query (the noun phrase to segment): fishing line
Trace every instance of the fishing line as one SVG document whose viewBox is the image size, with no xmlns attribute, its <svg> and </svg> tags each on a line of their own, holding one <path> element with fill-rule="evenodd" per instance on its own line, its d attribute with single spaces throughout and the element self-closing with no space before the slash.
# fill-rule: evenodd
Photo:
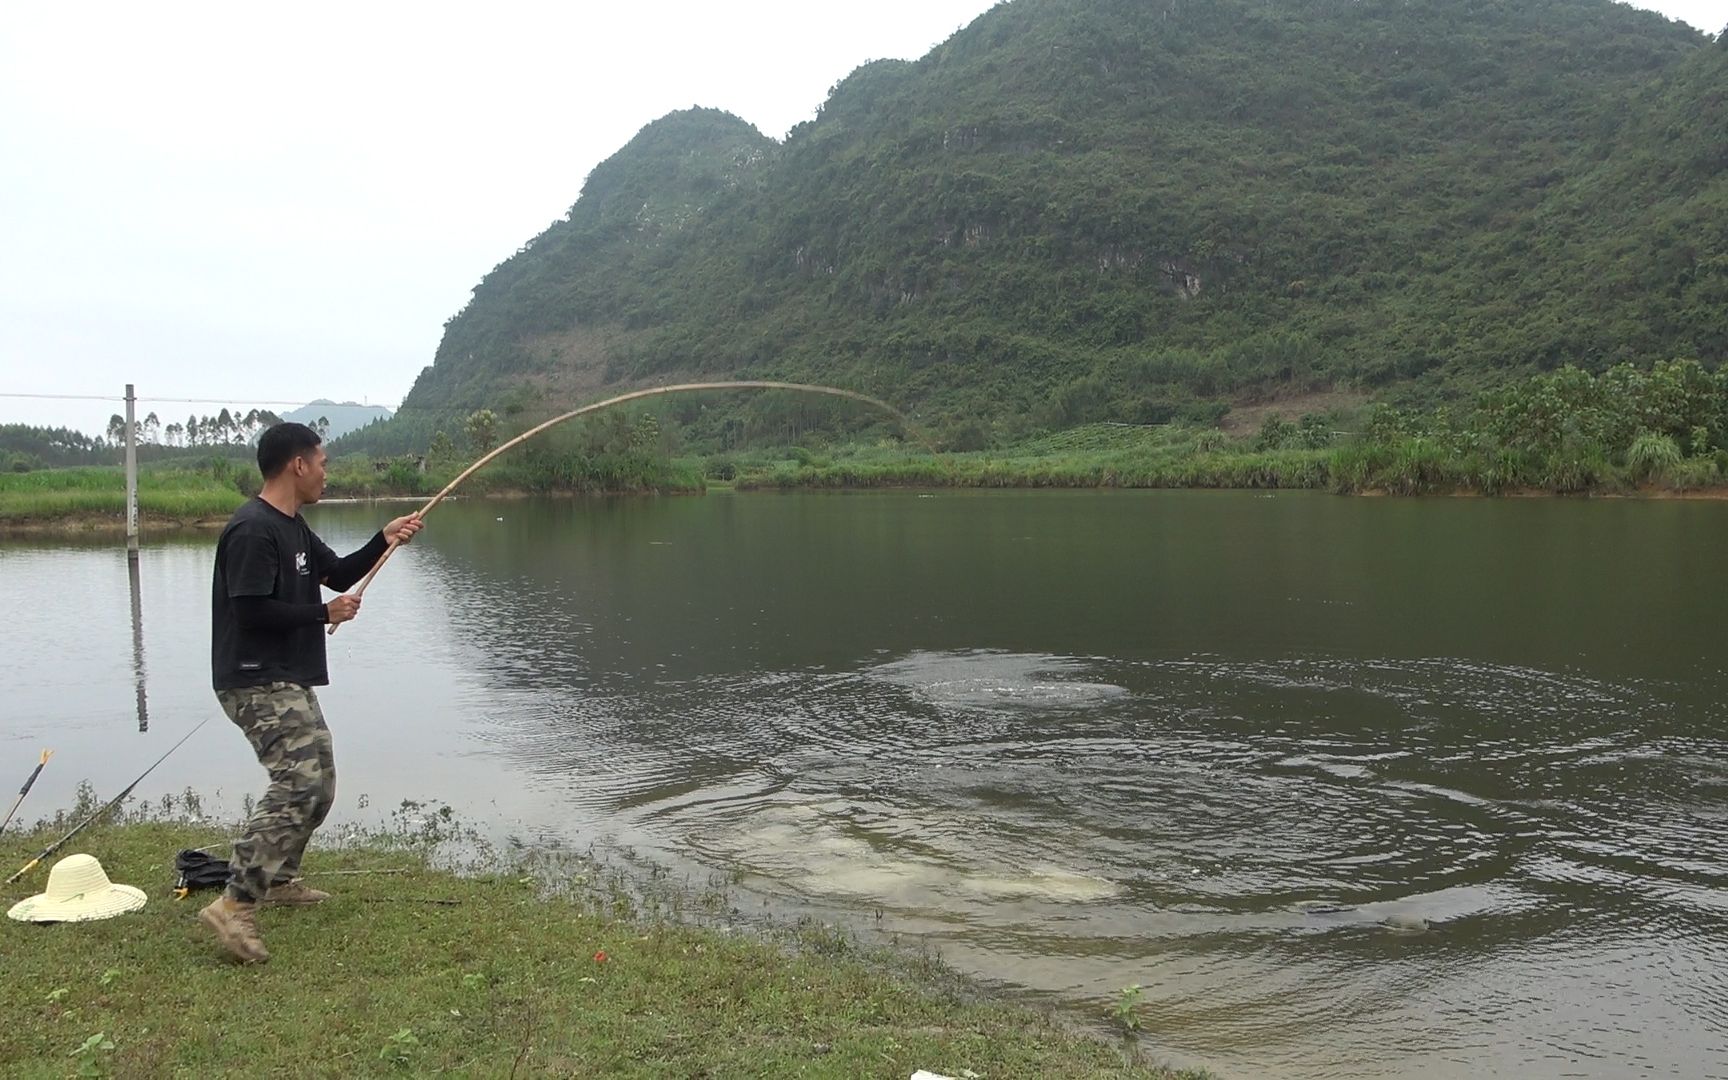
<svg viewBox="0 0 1728 1080">
<path fill-rule="evenodd" d="M 859 401 L 884 411 L 895 417 L 904 429 L 940 459 L 939 454 L 900 411 L 882 400 L 857 392 L 828 386 L 775 381 L 747 380 L 690 383 L 645 389 L 617 396 L 567 412 L 541 423 L 491 451 L 469 466 L 426 503 L 417 513 L 423 518 L 468 477 L 509 449 L 554 426 L 583 415 L 626 402 L 674 393 L 710 390 L 755 389 L 785 390 L 829 395 Z M 378 560 L 352 591 L 352 595 L 358 599 L 400 543 L 393 539 Z M 332 636 L 341 624 L 331 624 L 326 632 Z"/>
</svg>

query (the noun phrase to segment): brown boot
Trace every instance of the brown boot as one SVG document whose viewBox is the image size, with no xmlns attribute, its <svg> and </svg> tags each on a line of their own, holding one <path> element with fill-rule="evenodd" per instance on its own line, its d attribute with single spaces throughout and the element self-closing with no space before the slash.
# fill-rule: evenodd
<svg viewBox="0 0 1728 1080">
<path fill-rule="evenodd" d="M 271 886 L 263 898 L 263 904 L 268 906 L 281 905 L 309 905 L 319 903 L 330 898 L 330 893 L 305 886 L 301 880 L 295 879 L 288 882 Z"/>
<path fill-rule="evenodd" d="M 225 949 L 243 963 L 262 963 L 269 961 L 270 955 L 260 937 L 256 923 L 257 904 L 238 901 L 225 893 L 198 913 L 199 920 L 214 932 Z"/>
</svg>

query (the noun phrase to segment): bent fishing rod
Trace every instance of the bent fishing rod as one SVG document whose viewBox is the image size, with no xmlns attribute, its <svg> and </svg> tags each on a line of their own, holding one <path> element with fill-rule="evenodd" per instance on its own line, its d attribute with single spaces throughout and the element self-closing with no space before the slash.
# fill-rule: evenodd
<svg viewBox="0 0 1728 1080">
<path fill-rule="evenodd" d="M 54 752 L 49 749 L 43 749 L 39 761 L 21 788 L 17 798 L 8 812 L 4 820 L 0 822 L 0 832 L 3 832 L 18 809 L 44 767 Z"/>
<path fill-rule="evenodd" d="M 577 417 L 630 401 L 675 393 L 714 390 L 752 389 L 781 390 L 829 395 L 859 401 L 884 411 L 896 418 L 903 430 L 914 437 L 935 455 L 936 451 L 900 411 L 882 400 L 857 392 L 823 385 L 761 380 L 687 383 L 646 389 L 620 395 L 567 412 L 546 421 L 517 436 L 478 459 L 436 494 L 416 514 L 423 517 L 472 474 L 511 448 L 548 429 Z M 398 540 L 391 540 L 382 555 L 351 592 L 358 599 L 399 545 Z M 341 624 L 330 624 L 326 634 L 334 635 Z"/>
<path fill-rule="evenodd" d="M 11 884 L 17 881 L 47 858 L 51 856 L 76 835 L 116 806 L 128 796 L 140 782 L 203 726 L 208 721 L 207 717 L 195 726 L 114 798 L 59 839 L 45 848 L 9 878 L 5 879 L 5 884 Z"/>
</svg>

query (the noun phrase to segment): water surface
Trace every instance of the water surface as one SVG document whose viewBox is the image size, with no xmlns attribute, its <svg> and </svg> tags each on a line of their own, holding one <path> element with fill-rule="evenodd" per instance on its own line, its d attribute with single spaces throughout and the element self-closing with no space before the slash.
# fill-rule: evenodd
<svg viewBox="0 0 1728 1080">
<path fill-rule="evenodd" d="M 1144 986 L 1146 1029 L 1168 1058 L 1240 1077 L 1728 1076 L 1728 742 L 1727 505 L 1692 502 L 1342 499 L 1317 494 L 1006 492 L 711 495 L 691 498 L 445 504 L 369 590 L 363 617 L 331 639 L 333 684 L 321 694 L 336 735 L 342 820 L 372 820 L 405 798 L 442 800 L 500 837 L 622 844 L 691 873 L 721 872 L 772 904 L 923 942 L 960 968 L 1098 1017 L 1128 984 Z M 231 806 L 262 777 L 207 689 L 210 536 L 148 543 L 139 564 L 135 638 L 126 558 L 115 544 L 0 544 L 0 650 L 0 766 L 24 776 L 43 745 L 58 750 L 28 806 L 65 805 L 78 779 L 115 792 L 199 720 L 215 718 L 138 790 L 149 799 L 190 786 Z M 338 551 L 355 547 L 395 507 L 324 506 L 308 517 Z"/>
</svg>

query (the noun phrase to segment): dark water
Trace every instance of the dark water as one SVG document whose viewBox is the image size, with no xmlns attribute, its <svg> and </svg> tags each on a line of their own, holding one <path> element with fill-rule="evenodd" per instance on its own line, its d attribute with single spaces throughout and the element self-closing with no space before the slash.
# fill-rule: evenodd
<svg viewBox="0 0 1728 1080">
<path fill-rule="evenodd" d="M 443 800 L 500 835 L 626 844 L 687 871 L 722 870 L 775 903 L 924 939 L 954 965 L 1101 1016 L 1124 986 L 1144 986 L 1145 1026 L 1167 1057 L 1239 1077 L 1728 1076 L 1728 504 L 1706 502 L 1386 500 L 1236 493 L 859 493 L 447 505 L 376 582 L 362 618 L 332 639 L 333 685 L 321 695 L 336 733 L 343 819 L 368 821 L 406 797 Z M 138 640 L 132 633 L 126 558 L 116 546 L 0 545 L 0 772 L 24 776 L 43 745 L 58 749 L 29 805 L 64 805 L 79 778 L 116 791 L 199 719 L 217 717 L 139 790 L 147 798 L 190 786 L 232 804 L 262 776 L 207 691 L 209 538 L 149 544 L 141 560 Z M 319 507 L 309 515 L 332 546 L 347 551 L 397 507 Z"/>
</svg>

